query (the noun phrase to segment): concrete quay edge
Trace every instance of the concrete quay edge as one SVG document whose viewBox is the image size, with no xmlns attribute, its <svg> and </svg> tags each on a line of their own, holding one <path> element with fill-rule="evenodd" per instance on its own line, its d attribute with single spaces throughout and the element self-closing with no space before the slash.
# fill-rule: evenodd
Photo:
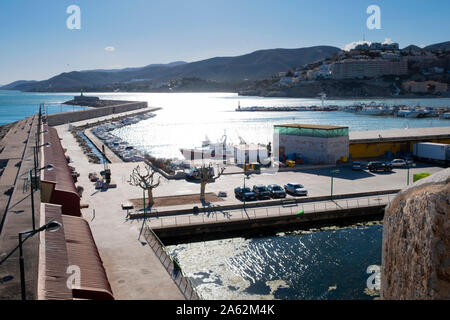
<svg viewBox="0 0 450 320">
<path fill-rule="evenodd" d="M 324 201 L 331 200 L 331 196 L 326 196 L 321 196 L 298 199 L 296 198 L 290 199 L 265 201 L 247 202 L 245 208 L 253 208 L 283 205 L 293 205 L 301 203 Z M 191 213 L 193 212 L 193 208 L 191 209 L 183 209 L 159 211 L 145 215 L 141 213 L 133 213 L 129 214 L 130 219 L 138 219 L 148 217 L 158 217 L 178 215 Z M 341 194 L 333 195 L 333 199 L 337 200 L 342 199 L 356 198 L 370 196 L 393 194 L 397 194 L 401 189 L 395 189 L 393 190 L 385 190 L 366 192 L 347 194 Z M 231 210 L 239 209 L 243 208 L 243 203 L 239 204 L 211 207 L 199 207 L 199 213 L 207 213 L 212 211 Z"/>
</svg>

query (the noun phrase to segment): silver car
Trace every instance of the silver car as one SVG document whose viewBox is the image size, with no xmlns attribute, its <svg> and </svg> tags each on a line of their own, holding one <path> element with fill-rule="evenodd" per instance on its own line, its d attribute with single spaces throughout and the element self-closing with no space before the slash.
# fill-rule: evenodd
<svg viewBox="0 0 450 320">
<path fill-rule="evenodd" d="M 291 183 L 289 183 L 285 185 L 284 188 L 286 192 L 296 196 L 306 196 L 308 195 L 308 191 L 303 185 L 299 184 Z"/>
<path fill-rule="evenodd" d="M 405 167 L 407 166 L 407 162 L 405 160 L 401 159 L 395 159 L 391 161 L 392 166 L 395 167 Z"/>
</svg>

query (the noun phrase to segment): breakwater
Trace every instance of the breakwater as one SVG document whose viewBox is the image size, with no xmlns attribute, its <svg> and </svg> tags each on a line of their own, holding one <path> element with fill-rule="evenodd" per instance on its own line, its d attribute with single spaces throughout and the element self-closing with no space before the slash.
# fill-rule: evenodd
<svg viewBox="0 0 450 320">
<path fill-rule="evenodd" d="M 94 118 L 116 114 L 141 109 L 148 108 L 148 102 L 131 102 L 117 101 L 117 104 L 104 107 L 89 109 L 85 110 L 62 113 L 49 115 L 47 117 L 47 123 L 51 126 L 56 126 L 73 122 L 88 120 Z"/>
</svg>

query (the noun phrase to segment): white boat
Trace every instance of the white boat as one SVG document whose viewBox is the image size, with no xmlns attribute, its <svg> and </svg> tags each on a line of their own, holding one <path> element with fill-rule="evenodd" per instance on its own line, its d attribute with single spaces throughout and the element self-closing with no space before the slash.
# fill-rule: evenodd
<svg viewBox="0 0 450 320">
<path fill-rule="evenodd" d="M 398 117 L 413 118 L 417 118 L 420 114 L 421 113 L 420 110 L 410 109 L 401 109 L 403 110 L 398 110 L 397 115 Z"/>
<path fill-rule="evenodd" d="M 383 106 L 381 109 L 382 109 L 382 114 L 385 115 L 393 115 L 395 111 L 394 107 Z"/>
<path fill-rule="evenodd" d="M 362 115 L 366 115 L 379 116 L 384 115 L 383 109 L 379 107 L 365 107 L 363 108 L 356 113 Z"/>
<path fill-rule="evenodd" d="M 227 138 L 226 134 L 224 134 L 221 141 L 216 143 L 212 143 L 207 137 L 202 143 L 202 147 L 190 148 L 180 148 L 180 152 L 181 152 L 186 160 L 208 159 L 223 160 L 231 158 L 233 155 L 233 147 L 231 144 L 227 144 Z"/>
<path fill-rule="evenodd" d="M 354 104 L 356 105 L 348 106 L 344 107 L 343 110 L 345 112 L 357 112 L 361 107 L 360 105 Z"/>
<path fill-rule="evenodd" d="M 448 113 L 443 113 L 442 116 L 443 119 L 450 119 L 450 112 L 446 112 Z"/>
<path fill-rule="evenodd" d="M 418 117 L 423 118 L 435 117 L 439 115 L 438 114 L 434 109 L 430 108 L 425 108 L 427 109 L 420 110 L 420 113 Z"/>
</svg>

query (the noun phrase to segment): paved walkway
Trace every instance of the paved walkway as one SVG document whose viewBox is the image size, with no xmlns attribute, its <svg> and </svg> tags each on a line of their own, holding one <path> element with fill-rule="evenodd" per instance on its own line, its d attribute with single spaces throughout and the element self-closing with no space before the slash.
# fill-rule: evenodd
<svg viewBox="0 0 450 320">
<path fill-rule="evenodd" d="M 34 203 L 35 223 L 36 228 L 40 226 L 40 193 L 35 189 L 31 199 L 31 186 L 28 178 L 29 170 L 34 169 L 34 150 L 38 120 L 35 115 L 18 122 L 4 138 L 1 142 L 5 147 L 0 154 L 0 161 L 5 165 L 4 172 L 0 176 L 0 259 L 4 258 L 18 243 L 18 233 L 28 230 L 32 230 L 33 226 L 32 213 L 32 198 Z M 0 300 L 16 300 L 21 299 L 21 286 L 19 264 L 19 255 L 17 251 L 0 266 L 0 278 L 9 275 L 13 278 L 4 283 L 0 283 Z M 26 294 L 28 299 L 36 299 L 39 255 L 39 237 L 34 236 L 24 243 L 23 248 L 25 260 L 24 267 L 26 278 Z"/>
<path fill-rule="evenodd" d="M 91 229 L 100 253 L 115 297 L 119 299 L 157 300 L 161 299 L 180 300 L 184 298 L 168 273 L 150 247 L 138 241 L 141 225 L 140 221 L 127 221 L 123 212 L 120 207 L 121 203 L 129 197 L 129 186 L 121 180 L 116 189 L 111 189 L 105 192 L 99 192 L 95 190 L 94 185 L 88 179 L 89 172 L 94 171 L 98 172 L 103 169 L 103 165 L 97 165 L 89 164 L 87 159 L 71 134 L 66 125 L 57 127 L 58 133 L 62 139 L 62 143 L 73 163 L 72 164 L 80 174 L 78 185 L 82 185 L 84 189 L 82 204 L 88 204 L 89 208 L 82 210 L 83 217 L 90 222 Z M 130 170 L 137 164 L 121 164 Z"/>
</svg>

